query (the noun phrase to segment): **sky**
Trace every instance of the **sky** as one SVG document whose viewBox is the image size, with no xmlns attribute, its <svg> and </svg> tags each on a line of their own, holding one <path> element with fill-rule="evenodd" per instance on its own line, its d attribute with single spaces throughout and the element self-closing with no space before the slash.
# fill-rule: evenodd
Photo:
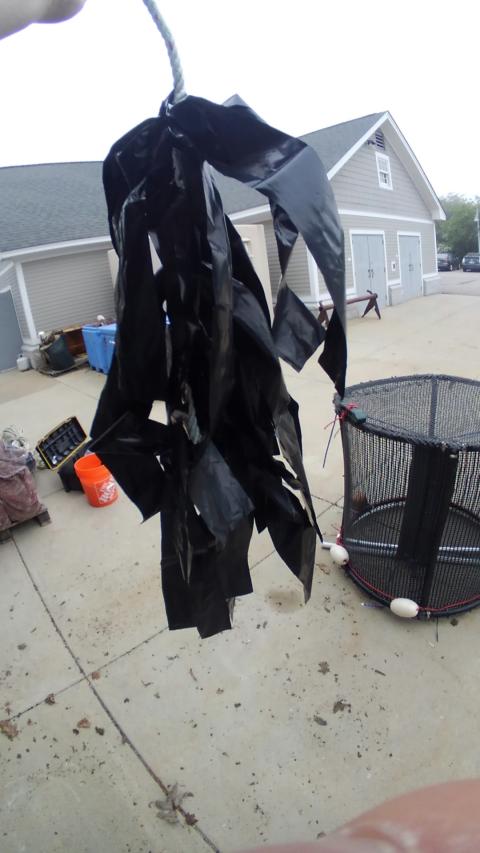
<svg viewBox="0 0 480 853">
<path fill-rule="evenodd" d="M 469 197 L 480 196 L 480 4 L 477 0 L 385 0 L 381 3 L 342 0 L 156 0 L 178 44 L 188 92 L 220 103 L 236 92 L 269 123 L 295 135 L 371 113 L 387 110 L 392 114 L 438 194 L 460 193 Z M 82 12 L 71 21 L 53 25 L 35 25 L 0 42 L 0 166 L 33 163 L 103 159 L 116 138 L 147 117 L 154 115 L 171 88 L 171 75 L 163 42 L 141 0 L 88 0 Z"/>
</svg>

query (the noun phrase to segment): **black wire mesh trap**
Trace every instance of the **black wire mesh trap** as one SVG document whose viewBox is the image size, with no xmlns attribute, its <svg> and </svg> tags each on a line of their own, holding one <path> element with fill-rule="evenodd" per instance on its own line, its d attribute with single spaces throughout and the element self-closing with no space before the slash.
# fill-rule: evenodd
<svg viewBox="0 0 480 853">
<path fill-rule="evenodd" d="M 345 469 L 345 487 L 342 541 L 350 556 L 347 570 L 355 581 L 377 599 L 387 604 L 398 598 L 410 599 L 419 606 L 419 616 L 451 614 L 480 605 L 480 382 L 448 376 L 419 375 L 369 382 L 348 388 L 344 400 L 336 398 L 335 404 L 341 427 Z"/>
</svg>

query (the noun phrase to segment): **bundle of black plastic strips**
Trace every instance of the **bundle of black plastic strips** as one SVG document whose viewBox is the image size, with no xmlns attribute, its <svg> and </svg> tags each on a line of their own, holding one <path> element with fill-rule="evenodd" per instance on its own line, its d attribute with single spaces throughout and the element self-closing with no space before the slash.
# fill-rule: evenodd
<svg viewBox="0 0 480 853">
<path fill-rule="evenodd" d="M 298 406 L 289 395 L 282 376 L 279 356 L 298 370 L 323 342 L 320 363 L 343 395 L 346 363 L 343 236 L 330 186 L 319 157 L 308 145 L 267 125 L 237 96 L 222 106 L 190 96 L 176 104 L 165 101 L 159 116 L 145 121 L 114 144 L 104 164 L 104 181 L 112 241 L 120 261 L 116 288 L 118 325 L 115 356 L 99 403 L 92 430 L 96 451 L 145 518 L 161 513 L 161 574 L 169 628 L 197 627 L 202 638 L 230 627 L 234 598 L 252 591 L 247 555 L 254 522 L 260 531 L 267 527 L 276 550 L 310 595 L 318 529 L 303 463 Z M 272 326 L 263 288 L 235 228 L 224 213 L 211 168 L 262 192 L 270 203 L 282 274 Z M 286 272 L 289 258 L 299 232 L 321 270 L 336 308 L 326 331 L 287 285 Z M 165 401 L 168 421 L 163 424 L 149 418 L 155 400 Z M 160 268 L 153 273 L 150 240 L 160 260 Z"/>
</svg>

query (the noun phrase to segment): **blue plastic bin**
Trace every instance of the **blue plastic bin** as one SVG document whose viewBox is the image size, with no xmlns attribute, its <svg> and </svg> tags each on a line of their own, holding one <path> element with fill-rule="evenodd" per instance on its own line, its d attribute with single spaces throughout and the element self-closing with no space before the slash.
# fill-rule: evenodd
<svg viewBox="0 0 480 853">
<path fill-rule="evenodd" d="M 82 334 L 89 363 L 92 368 L 96 370 L 102 370 L 103 360 L 103 341 L 101 335 L 101 331 L 102 327 L 89 325 L 82 326 Z"/>
<path fill-rule="evenodd" d="M 115 345 L 116 323 L 100 326 L 83 326 L 82 331 L 86 350 L 90 366 L 94 369 L 106 374 L 108 373 L 111 365 Z"/>
<path fill-rule="evenodd" d="M 110 369 L 113 357 L 115 346 L 116 328 L 116 324 L 112 324 L 101 327 L 103 342 L 103 365 L 104 369 L 103 372 L 108 373 Z"/>
</svg>

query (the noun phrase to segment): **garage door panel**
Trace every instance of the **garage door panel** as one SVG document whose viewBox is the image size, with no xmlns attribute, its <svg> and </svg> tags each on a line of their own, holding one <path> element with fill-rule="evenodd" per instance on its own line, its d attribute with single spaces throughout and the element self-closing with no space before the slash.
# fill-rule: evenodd
<svg viewBox="0 0 480 853">
<path fill-rule="evenodd" d="M 363 295 L 369 290 L 377 293 L 379 305 L 386 305 L 386 280 L 385 259 L 384 238 L 382 234 L 352 234 L 353 259 L 355 275 L 356 290 L 359 295 Z"/>
<path fill-rule="evenodd" d="M 401 281 L 404 294 L 407 299 L 418 297 L 422 295 L 422 278 L 421 255 L 420 237 L 415 235 L 399 235 L 399 245 L 400 265 Z"/>
<path fill-rule="evenodd" d="M 385 261 L 384 240 L 382 235 L 369 235 L 368 240 L 371 275 L 369 289 L 378 294 L 378 300 L 381 306 L 384 306 L 386 302 L 386 280 Z"/>
<path fill-rule="evenodd" d="M 364 290 L 369 287 L 370 280 L 369 273 L 370 266 L 368 248 L 368 237 L 365 235 L 352 235 L 352 240 L 354 260 L 355 276 L 356 287 L 359 292 Z"/>
<path fill-rule="evenodd" d="M 22 344 L 22 339 L 11 292 L 8 290 L 0 294 L 0 371 L 10 369 L 16 366 L 16 360 L 20 352 Z"/>
</svg>

